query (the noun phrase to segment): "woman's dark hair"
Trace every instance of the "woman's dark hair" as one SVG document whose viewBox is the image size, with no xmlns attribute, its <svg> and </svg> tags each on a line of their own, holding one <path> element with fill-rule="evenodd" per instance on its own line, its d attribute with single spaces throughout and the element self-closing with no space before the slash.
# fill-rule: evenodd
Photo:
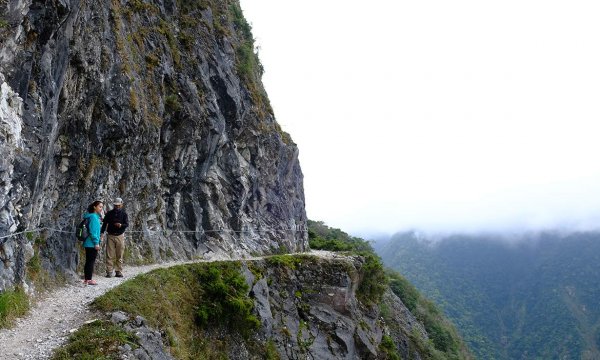
<svg viewBox="0 0 600 360">
<path fill-rule="evenodd" d="M 92 213 L 95 212 L 95 207 L 103 202 L 101 201 L 95 201 L 89 205 L 87 211 L 88 213 Z"/>
</svg>

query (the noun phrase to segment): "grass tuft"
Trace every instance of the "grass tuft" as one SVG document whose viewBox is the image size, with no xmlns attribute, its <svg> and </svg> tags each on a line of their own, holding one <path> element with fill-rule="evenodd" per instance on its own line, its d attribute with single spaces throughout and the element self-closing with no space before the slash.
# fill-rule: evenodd
<svg viewBox="0 0 600 360">
<path fill-rule="evenodd" d="M 401 357 L 398 355 L 396 347 L 391 337 L 387 335 L 384 335 L 379 346 L 379 350 L 381 353 L 379 354 L 382 359 L 397 360 L 401 360 Z"/>
<path fill-rule="evenodd" d="M 6 328 L 12 326 L 17 318 L 25 315 L 29 310 L 29 300 L 22 287 L 17 287 L 12 290 L 6 290 L 0 294 L 0 328 Z"/>
<path fill-rule="evenodd" d="M 287 268 L 292 270 L 296 269 L 298 265 L 300 265 L 303 259 L 299 256 L 289 255 L 274 255 L 266 258 L 267 264 L 271 266 L 277 266 Z"/>
<path fill-rule="evenodd" d="M 67 345 L 57 350 L 51 360 L 90 359 L 120 359 L 118 347 L 127 344 L 131 345 L 135 349 L 138 345 L 135 335 L 128 333 L 118 326 L 113 324 L 109 321 L 103 320 L 99 320 L 83 326 L 71 336 Z"/>
</svg>

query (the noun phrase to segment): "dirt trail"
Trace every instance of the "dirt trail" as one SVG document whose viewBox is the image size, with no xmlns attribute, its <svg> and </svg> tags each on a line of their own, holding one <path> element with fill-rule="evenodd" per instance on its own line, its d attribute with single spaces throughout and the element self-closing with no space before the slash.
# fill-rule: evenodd
<svg viewBox="0 0 600 360">
<path fill-rule="evenodd" d="M 106 278 L 95 274 L 94 278 L 98 283 L 97 287 L 85 285 L 81 282 L 73 283 L 47 294 L 33 306 L 28 315 L 18 320 L 16 326 L 11 329 L 0 329 L 0 359 L 48 359 L 52 354 L 53 350 L 65 343 L 69 336 L 73 332 L 87 321 L 94 319 L 97 315 L 89 309 L 89 304 L 97 297 L 123 282 L 136 276 L 158 268 L 163 268 L 188 263 L 218 261 L 223 259 L 216 258 L 209 260 L 186 261 L 163 263 L 137 267 L 124 267 L 124 278 Z M 334 254 L 324 251 L 312 251 L 308 254 L 326 258 L 338 257 Z M 253 260 L 262 259 L 260 257 L 238 260 Z"/>
</svg>

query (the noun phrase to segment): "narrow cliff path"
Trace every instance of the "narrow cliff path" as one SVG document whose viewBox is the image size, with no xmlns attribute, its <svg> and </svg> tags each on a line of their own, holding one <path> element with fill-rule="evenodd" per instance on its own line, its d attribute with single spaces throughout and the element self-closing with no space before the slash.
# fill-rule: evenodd
<svg viewBox="0 0 600 360">
<path fill-rule="evenodd" d="M 85 285 L 81 282 L 72 283 L 47 294 L 33 306 L 28 315 L 18 320 L 16 326 L 11 329 L 0 329 L 0 359 L 47 359 L 51 356 L 54 349 L 65 343 L 71 333 L 86 322 L 95 319 L 97 314 L 89 309 L 89 304 L 97 297 L 127 280 L 137 275 L 145 273 L 158 268 L 165 268 L 186 263 L 219 261 L 224 260 L 255 260 L 262 259 L 262 256 L 242 259 L 226 259 L 218 258 L 207 260 L 169 262 L 137 267 L 123 267 L 124 278 L 106 278 L 95 274 L 94 278 L 98 283 L 97 287 Z M 312 251 L 306 254 L 332 258 L 337 255 L 324 251 Z"/>
</svg>

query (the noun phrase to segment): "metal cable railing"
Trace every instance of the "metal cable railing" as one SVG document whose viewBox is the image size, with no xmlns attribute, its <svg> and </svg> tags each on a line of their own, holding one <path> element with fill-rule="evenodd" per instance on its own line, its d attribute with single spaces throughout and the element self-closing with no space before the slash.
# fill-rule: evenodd
<svg viewBox="0 0 600 360">
<path fill-rule="evenodd" d="M 191 234 L 195 233 L 199 234 L 212 233 L 231 233 L 235 234 L 269 232 L 308 232 L 307 228 L 303 226 L 284 228 L 267 228 L 263 227 L 256 229 L 239 230 L 225 229 L 190 230 L 173 230 L 169 229 L 157 230 L 125 230 L 131 234 L 139 233 L 152 235 L 153 233 L 158 234 L 170 235 L 175 234 Z M 39 227 L 41 228 L 30 229 L 6 235 L 0 236 L 0 240 L 18 236 L 18 235 L 30 233 L 37 233 L 43 231 L 49 231 L 61 233 L 75 234 L 75 229 L 57 229 L 49 227 Z"/>
</svg>

